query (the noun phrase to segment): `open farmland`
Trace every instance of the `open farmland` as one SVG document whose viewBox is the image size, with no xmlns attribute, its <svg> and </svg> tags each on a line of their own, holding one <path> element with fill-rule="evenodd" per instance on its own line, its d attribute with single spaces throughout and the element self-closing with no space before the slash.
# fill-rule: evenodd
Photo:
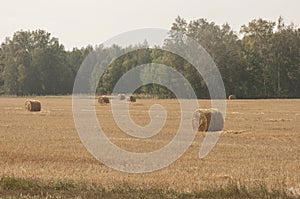
<svg viewBox="0 0 300 199">
<path fill-rule="evenodd" d="M 82 144 L 76 131 L 72 113 L 72 97 L 36 97 L 42 104 L 42 112 L 30 112 L 25 110 L 24 105 L 26 98 L 0 98 L 0 176 L 39 180 L 43 182 L 71 182 L 102 187 L 108 189 L 125 186 L 134 189 L 155 189 L 174 190 L 184 193 L 189 193 L 227 185 L 231 183 L 251 187 L 262 184 L 271 189 L 285 190 L 294 195 L 300 194 L 300 100 L 228 100 L 225 127 L 215 148 L 203 159 L 199 159 L 198 154 L 205 133 L 198 133 L 193 143 L 182 157 L 165 169 L 145 174 L 127 174 L 109 168 L 93 158 Z M 150 120 L 147 112 L 150 106 L 157 103 L 165 107 L 168 114 L 166 123 L 160 134 L 156 135 L 150 139 L 142 140 L 133 138 L 125 134 L 116 126 L 112 117 L 110 105 L 101 105 L 97 104 L 96 111 L 101 126 L 113 143 L 129 151 L 144 152 L 156 150 L 162 147 L 170 141 L 177 131 L 180 119 L 180 113 L 178 104 L 176 100 L 145 100 L 130 104 L 130 114 L 137 124 L 146 125 Z M 209 108 L 211 103 L 207 100 L 199 100 L 200 108 Z"/>
</svg>

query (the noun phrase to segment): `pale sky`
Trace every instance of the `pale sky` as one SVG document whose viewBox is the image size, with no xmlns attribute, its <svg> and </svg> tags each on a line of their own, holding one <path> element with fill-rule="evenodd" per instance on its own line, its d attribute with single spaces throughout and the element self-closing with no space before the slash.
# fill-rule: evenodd
<svg viewBox="0 0 300 199">
<path fill-rule="evenodd" d="M 68 0 L 54 0 L 50 1 L 40 0 L 0 0 L 1 4 L 0 17 L 0 41 L 3 42 L 5 37 L 12 37 L 13 33 L 19 30 L 30 30 L 43 29 L 50 33 L 55 37 L 68 49 L 75 47 L 100 44 L 114 36 L 121 33 L 141 28 L 160 28 L 169 29 L 178 15 L 189 21 L 194 19 L 205 18 L 220 25 L 228 22 L 235 31 L 238 31 L 241 25 L 246 24 L 254 18 L 263 18 L 269 20 L 276 21 L 280 15 L 284 17 L 286 24 L 293 22 L 298 26 L 300 25 L 300 0 L 184 0 L 86 0 L 82 1 Z"/>
</svg>

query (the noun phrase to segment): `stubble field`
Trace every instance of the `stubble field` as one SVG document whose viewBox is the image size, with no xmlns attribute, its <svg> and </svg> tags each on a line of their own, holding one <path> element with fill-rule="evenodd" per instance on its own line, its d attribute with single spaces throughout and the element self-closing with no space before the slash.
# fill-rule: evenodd
<svg viewBox="0 0 300 199">
<path fill-rule="evenodd" d="M 151 189 L 174 190 L 184 193 L 189 193 L 227 185 L 231 183 L 248 187 L 258 186 L 262 184 L 271 189 L 285 190 L 295 195 L 300 194 L 300 100 L 232 100 L 227 102 L 227 112 L 225 126 L 217 144 L 207 157 L 199 160 L 199 152 L 205 133 L 199 132 L 193 143 L 182 157 L 166 168 L 154 172 L 143 174 L 129 174 L 111 169 L 95 159 L 86 149 L 81 142 L 75 128 L 72 112 L 72 97 L 36 97 L 42 102 L 42 112 L 29 112 L 24 109 L 24 102 L 26 98 L 1 98 L 0 100 L 0 177 L 38 180 L 46 183 L 55 182 L 69 182 L 97 186 L 107 189 L 125 186 L 135 189 Z M 180 119 L 180 110 L 176 100 L 150 100 L 144 99 L 130 105 L 130 112 L 133 119 L 138 125 L 147 125 L 150 120 L 148 113 L 149 107 L 154 104 L 160 104 L 165 108 L 168 114 L 166 124 L 160 133 L 150 139 L 141 140 L 130 137 L 121 131 L 116 125 L 113 119 L 110 105 L 104 105 L 96 104 L 97 117 L 101 126 L 113 143 L 129 151 L 142 152 L 157 150 L 172 140 L 177 131 Z M 200 108 L 209 108 L 211 102 L 207 100 L 199 100 Z"/>
</svg>

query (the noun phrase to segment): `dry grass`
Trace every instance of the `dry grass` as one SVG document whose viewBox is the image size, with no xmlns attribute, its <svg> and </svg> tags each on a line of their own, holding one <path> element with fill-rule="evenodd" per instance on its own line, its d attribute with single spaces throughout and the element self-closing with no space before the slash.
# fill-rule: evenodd
<svg viewBox="0 0 300 199">
<path fill-rule="evenodd" d="M 300 100 L 238 100 L 228 101 L 227 113 L 224 130 L 218 143 L 209 155 L 203 159 L 198 158 L 199 149 L 205 133 L 199 132 L 190 148 L 180 159 L 166 168 L 152 173 L 142 174 L 128 174 L 110 169 L 93 158 L 81 143 L 75 129 L 72 115 L 71 98 L 43 98 L 43 111 L 30 113 L 23 108 L 25 98 L 0 98 L 0 176 L 10 176 L 28 179 L 32 178 L 47 181 L 73 181 L 78 183 L 95 184 L 105 188 L 117 187 L 125 183 L 134 188 L 175 190 L 187 193 L 202 190 L 213 187 L 225 186 L 232 181 L 250 187 L 259 183 L 263 183 L 268 187 L 289 190 L 300 190 Z M 171 140 L 176 133 L 180 119 L 179 107 L 176 100 L 144 100 L 140 99 L 137 103 L 129 104 L 132 117 L 139 125 L 146 125 L 149 121 L 148 110 L 151 105 L 158 103 L 165 107 L 168 112 L 167 122 L 161 132 L 150 139 L 142 140 L 132 138 L 123 133 L 116 127 L 110 111 L 110 106 L 101 106 L 97 105 L 96 110 L 101 125 L 109 138 L 117 145 L 130 151 L 141 152 L 156 150 L 162 147 Z M 200 108 L 210 108 L 209 101 L 199 100 Z"/>
<path fill-rule="evenodd" d="M 249 199 L 264 198 L 296 199 L 298 197 L 289 192 L 281 190 L 269 190 L 264 184 L 259 184 L 255 187 L 247 188 L 244 186 L 232 183 L 225 187 L 212 187 L 207 190 L 200 190 L 187 193 L 188 192 L 182 192 L 175 190 L 169 190 L 158 188 L 133 188 L 127 184 L 120 184 L 112 188 L 105 188 L 95 184 L 82 184 L 70 181 L 64 182 L 60 181 L 52 182 L 47 182 L 31 179 L 27 179 L 3 177 L 4 178 L 0 178 L 0 196 L 6 198 L 57 198 L 104 198 L 117 199 L 121 198 L 125 199 L 151 198 L 155 199 L 176 198 L 192 199 L 197 198 L 245 198 Z"/>
</svg>

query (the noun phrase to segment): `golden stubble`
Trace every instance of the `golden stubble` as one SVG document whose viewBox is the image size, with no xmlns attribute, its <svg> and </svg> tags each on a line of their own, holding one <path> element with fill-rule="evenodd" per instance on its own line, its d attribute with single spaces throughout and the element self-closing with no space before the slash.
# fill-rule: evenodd
<svg viewBox="0 0 300 199">
<path fill-rule="evenodd" d="M 9 176 L 40 179 L 46 181 L 71 180 L 82 183 L 97 184 L 109 188 L 125 184 L 133 187 L 144 188 L 162 188 L 189 191 L 204 189 L 210 187 L 221 186 L 231 182 L 240 183 L 247 186 L 263 183 L 270 187 L 279 187 L 283 188 L 300 187 L 300 100 L 228 100 L 225 126 L 218 143 L 208 156 L 203 159 L 198 158 L 199 152 L 205 133 L 199 132 L 191 146 L 182 157 L 165 169 L 150 173 L 142 174 L 131 174 L 119 172 L 107 167 L 93 157 L 82 144 L 76 131 L 72 114 L 72 101 L 70 97 L 36 97 L 42 104 L 42 112 L 29 112 L 24 109 L 25 98 L 10 98 L 0 98 L 0 176 Z M 148 111 L 151 105 L 156 104 L 164 106 L 168 114 L 167 121 L 161 132 L 149 139 L 137 139 L 129 136 L 121 131 L 115 123 L 112 116 L 110 104 L 102 105 L 96 103 L 96 110 L 98 119 L 101 126 L 113 143 L 129 151 L 142 152 L 157 150 L 172 140 L 177 131 L 180 120 L 180 112 L 177 100 L 139 100 L 129 105 L 132 119 L 139 125 L 147 125 L 150 121 Z M 210 102 L 206 100 L 199 100 L 200 108 L 210 108 Z"/>
</svg>

